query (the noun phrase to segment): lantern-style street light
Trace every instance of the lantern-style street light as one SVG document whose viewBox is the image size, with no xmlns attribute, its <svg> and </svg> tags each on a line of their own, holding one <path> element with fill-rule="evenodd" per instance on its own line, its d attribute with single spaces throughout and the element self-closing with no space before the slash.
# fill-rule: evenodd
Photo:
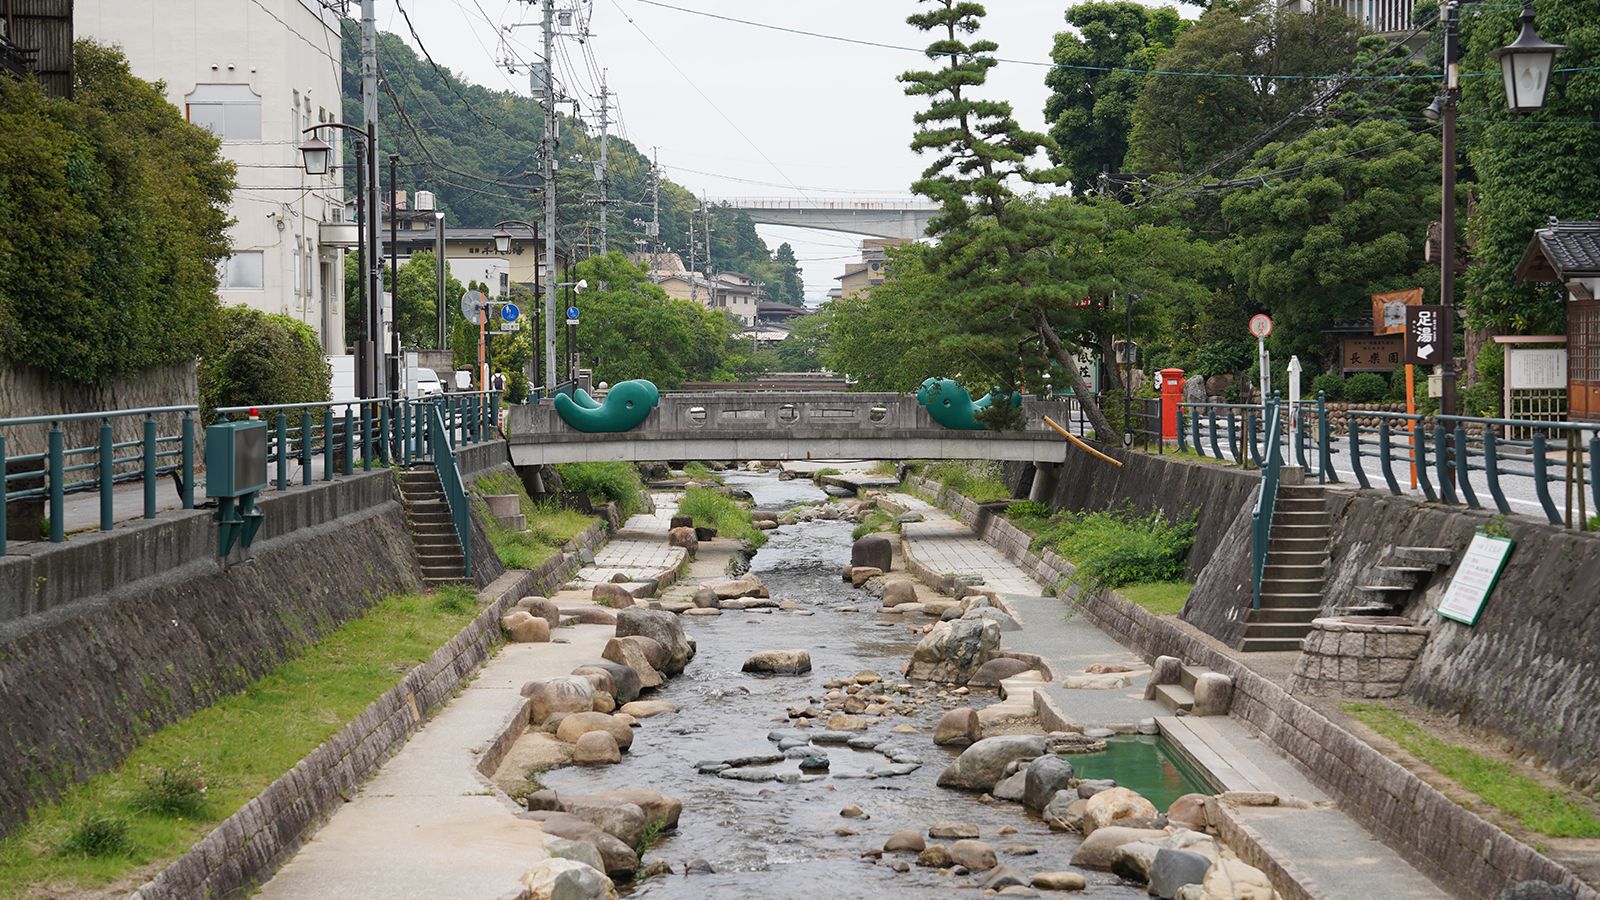
<svg viewBox="0 0 1600 900">
<path fill-rule="evenodd" d="M 1543 108 L 1556 57 L 1567 46 L 1545 42 L 1537 33 L 1534 24 L 1535 13 L 1531 2 L 1526 2 L 1521 17 L 1521 31 L 1514 43 L 1490 52 L 1500 63 L 1508 106 L 1511 111 L 1519 113 L 1535 112 Z"/>
<path fill-rule="evenodd" d="M 380 339 L 378 333 L 380 288 L 378 283 L 377 226 L 378 214 L 365 208 L 367 199 L 366 182 L 367 177 L 376 178 L 375 160 L 370 157 L 371 140 L 368 131 L 345 123 L 329 122 L 310 126 L 302 131 L 307 139 L 299 146 L 306 174 L 313 176 L 326 176 L 332 169 L 332 147 L 316 133 L 322 128 L 333 128 L 348 132 L 356 142 L 357 216 L 360 223 L 360 238 L 357 242 L 357 267 L 362 276 L 358 279 L 358 305 L 364 319 L 362 335 L 356 342 L 358 352 L 357 393 L 363 398 L 375 396 L 378 384 Z"/>
</svg>

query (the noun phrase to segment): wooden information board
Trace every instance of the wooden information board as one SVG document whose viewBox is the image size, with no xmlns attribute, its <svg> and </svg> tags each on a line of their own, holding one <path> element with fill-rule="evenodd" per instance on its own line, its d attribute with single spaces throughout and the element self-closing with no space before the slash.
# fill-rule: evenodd
<svg viewBox="0 0 1600 900">
<path fill-rule="evenodd" d="M 1494 587 L 1514 545 L 1511 539 L 1480 534 L 1474 536 L 1437 610 L 1439 615 L 1467 625 L 1474 624 Z"/>
</svg>

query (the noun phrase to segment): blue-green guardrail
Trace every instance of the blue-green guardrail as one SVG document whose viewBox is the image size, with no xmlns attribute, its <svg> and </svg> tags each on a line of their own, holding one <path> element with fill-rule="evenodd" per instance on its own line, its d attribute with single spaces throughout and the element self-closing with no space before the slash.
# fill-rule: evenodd
<svg viewBox="0 0 1600 900">
<path fill-rule="evenodd" d="M 426 417 L 431 447 L 431 459 L 438 475 L 451 515 L 452 524 L 462 553 L 464 573 L 470 577 L 472 570 L 471 510 L 469 498 L 459 472 L 454 450 L 453 436 L 446 422 L 443 404 L 426 402 L 417 407 Z"/>
<path fill-rule="evenodd" d="M 1278 440 L 1280 423 L 1277 402 L 1275 398 L 1266 404 L 1266 447 L 1261 459 L 1262 478 L 1256 504 L 1252 513 L 1252 540 L 1253 608 L 1259 608 L 1264 571 L 1270 547 L 1272 523 L 1283 461 L 1282 448 Z"/>
</svg>

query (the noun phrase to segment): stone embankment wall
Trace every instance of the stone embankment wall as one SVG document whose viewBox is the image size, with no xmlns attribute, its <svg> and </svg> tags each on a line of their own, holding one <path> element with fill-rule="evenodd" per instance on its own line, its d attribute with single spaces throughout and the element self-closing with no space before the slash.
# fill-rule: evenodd
<svg viewBox="0 0 1600 900">
<path fill-rule="evenodd" d="M 102 385 L 85 385 L 55 380 L 34 367 L 0 365 L 0 419 L 69 414 L 105 410 L 146 408 L 195 404 L 197 395 L 194 363 L 148 369 L 124 375 Z M 6 428 L 7 455 L 14 456 L 43 452 L 47 447 L 48 425 Z M 63 425 L 66 447 L 94 445 L 98 442 L 100 421 L 90 420 Z M 142 437 L 142 419 L 130 417 L 113 420 L 115 441 L 122 442 Z M 181 415 L 157 416 L 160 435 L 178 435 Z"/>
<path fill-rule="evenodd" d="M 134 893 L 131 900 L 176 900 L 180 898 L 238 896 L 265 882 L 326 821 L 341 803 L 407 741 L 435 710 L 447 703 L 501 642 L 499 619 L 522 595 L 551 593 L 579 567 L 576 549 L 593 549 L 606 541 L 609 531 L 599 522 L 571 541 L 567 553 L 555 555 L 532 572 L 513 571 L 503 574 L 486 589 L 490 602 L 470 624 L 338 732 Z"/>
<path fill-rule="evenodd" d="M 177 512 L 38 548 L 34 554 L 0 557 L 0 760 L 0 836 L 26 817 L 29 808 L 84 778 L 117 764 L 145 735 L 248 685 L 305 646 L 359 615 L 384 596 L 419 589 L 421 576 L 394 479 L 387 468 L 265 495 L 260 505 L 266 520 L 248 554 L 235 550 L 226 562 L 215 556 L 216 527 L 208 510 Z M 506 458 L 499 442 L 463 457 L 463 464 L 491 465 Z M 479 563 L 484 573 L 504 571 L 482 535 Z"/>
<path fill-rule="evenodd" d="M 1571 887 L 1575 900 L 1600 900 L 1600 895 L 1572 872 L 1463 807 L 1237 659 L 1212 638 L 1180 622 L 1156 616 L 1113 593 L 1074 596 L 1077 610 L 1124 644 L 1149 656 L 1171 655 L 1225 674 L 1234 680 L 1232 712 L 1295 761 L 1351 815 L 1438 884 L 1460 897 L 1488 897 L 1523 880 L 1542 880 Z M 1057 584 L 1071 575 L 1071 564 L 1052 555 L 1028 552 L 1025 534 L 1000 517 L 993 517 L 981 525 L 980 534 L 1043 584 Z M 920 485 L 936 493 L 940 503 L 971 526 L 977 506 L 929 481 Z"/>
</svg>

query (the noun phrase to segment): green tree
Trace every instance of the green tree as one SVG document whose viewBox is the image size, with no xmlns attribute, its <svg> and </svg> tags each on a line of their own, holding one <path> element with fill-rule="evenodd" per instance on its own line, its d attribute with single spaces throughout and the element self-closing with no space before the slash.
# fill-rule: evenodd
<svg viewBox="0 0 1600 900">
<path fill-rule="evenodd" d="M 773 256 L 777 269 L 777 289 L 773 294 L 774 298 L 795 306 L 804 306 L 804 286 L 802 278 L 802 271 L 792 247 L 787 241 L 779 245 Z"/>
<path fill-rule="evenodd" d="M 1126 166 L 1137 171 L 1193 173 L 1260 134 L 1319 95 L 1328 87 L 1323 79 L 1275 77 L 1322 75 L 1345 70 L 1354 58 L 1360 24 L 1330 4 L 1316 3 L 1310 12 L 1282 16 L 1273 0 L 1242 0 L 1238 4 L 1214 5 L 1178 37 L 1172 49 L 1159 59 L 1162 70 L 1219 73 L 1249 77 L 1162 76 L 1149 79 L 1136 104 Z M 1289 125 L 1280 135 L 1287 139 L 1304 130 L 1313 119 Z"/>
<path fill-rule="evenodd" d="M 220 310 L 196 372 L 201 408 L 207 411 L 228 406 L 318 402 L 330 399 L 331 372 L 316 333 L 303 323 L 285 315 L 265 313 L 248 307 L 236 306 Z"/>
<path fill-rule="evenodd" d="M 828 369 L 855 380 L 862 390 L 905 392 L 913 390 L 926 378 L 937 373 L 951 374 L 971 366 L 962 359 L 945 352 L 940 346 L 954 331 L 935 308 L 942 282 L 927 268 L 928 246 L 915 244 L 890 249 L 890 275 L 869 293 L 859 293 L 831 301 L 815 316 L 828 338 L 821 359 Z M 947 369 L 954 358 L 957 369 Z M 980 378 L 990 373 L 973 371 Z"/>
<path fill-rule="evenodd" d="M 593 372 L 595 381 L 615 382 L 644 377 L 664 388 L 673 388 L 687 380 L 704 380 L 723 374 L 737 325 L 724 313 L 707 310 L 689 301 L 674 300 L 648 279 L 646 272 L 616 253 L 587 259 L 572 270 L 572 280 L 587 280 L 591 288 L 582 294 L 583 319 L 576 336 L 580 357 Z"/>
<path fill-rule="evenodd" d="M 1234 281 L 1243 288 L 1252 308 L 1269 312 L 1276 319 L 1272 343 L 1283 359 L 1292 353 L 1323 360 L 1328 324 L 1367 315 L 1372 292 L 1438 284 L 1437 272 L 1420 258 L 1429 224 L 1439 207 L 1439 186 L 1433 178 L 1441 148 L 1433 135 L 1416 133 L 1400 122 L 1369 120 L 1353 125 L 1329 125 L 1280 147 L 1271 145 L 1258 154 L 1258 164 L 1241 172 L 1241 180 L 1259 177 L 1261 185 L 1232 192 L 1222 203 L 1222 213 L 1235 232 L 1228 258 Z"/>
<path fill-rule="evenodd" d="M 1600 208 L 1600 131 L 1589 123 L 1600 100 L 1600 72 L 1588 70 L 1600 56 L 1600 0 L 1547 0 L 1536 3 L 1537 31 L 1548 41 L 1570 46 L 1557 60 L 1557 67 L 1583 69 L 1554 76 L 1543 112 L 1515 117 L 1507 111 L 1498 65 L 1486 54 L 1516 39 L 1519 10 L 1509 6 L 1483 9 L 1465 19 L 1465 71 L 1496 73 L 1488 77 L 1464 79 L 1461 118 L 1468 149 L 1466 157 L 1477 180 L 1477 200 L 1469 223 L 1472 263 L 1463 280 L 1468 290 L 1463 301 L 1469 326 L 1516 333 L 1562 333 L 1565 320 L 1565 291 L 1558 285 L 1520 283 L 1513 273 L 1535 230 L 1552 217 L 1591 220 Z"/>
<path fill-rule="evenodd" d="M 1065 21 L 1078 30 L 1057 33 L 1051 57 L 1056 66 L 1045 77 L 1052 92 L 1043 111 L 1057 148 L 1051 158 L 1068 172 L 1075 194 L 1094 188 L 1101 171 L 1121 172 L 1133 123 L 1133 108 L 1149 76 L 1125 69 L 1152 70 L 1186 25 L 1172 7 L 1154 8 L 1128 0 L 1112 2 L 1084 2 L 1068 8 Z"/>
<path fill-rule="evenodd" d="M 775 347 L 775 370 L 789 372 L 803 372 L 816 371 L 822 369 L 822 358 L 828 343 L 828 319 L 824 316 L 814 313 L 796 318 L 788 336 Z"/>
<path fill-rule="evenodd" d="M 75 45 L 75 100 L 46 98 L 35 82 L 0 78 L 0 357 L 9 363 L 37 366 L 58 379 L 99 384 L 125 372 L 195 359 L 218 310 L 216 264 L 229 253 L 226 206 L 234 183 L 234 166 L 220 156 L 218 140 L 187 122 L 165 98 L 161 87 L 133 77 L 121 52 L 82 40 Z"/>
</svg>

